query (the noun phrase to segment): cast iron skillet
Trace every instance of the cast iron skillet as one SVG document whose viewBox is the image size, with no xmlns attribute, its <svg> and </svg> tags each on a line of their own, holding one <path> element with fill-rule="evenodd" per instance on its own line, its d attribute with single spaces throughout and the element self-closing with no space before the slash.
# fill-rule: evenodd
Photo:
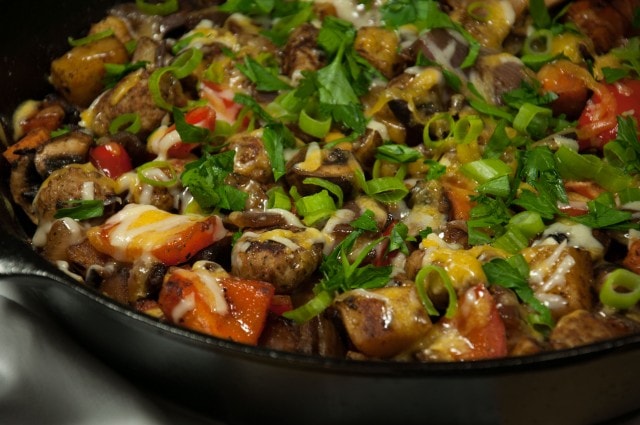
<svg viewBox="0 0 640 425">
<path fill-rule="evenodd" d="M 132 381 L 141 383 L 217 419 L 230 423 L 325 424 L 329 423 L 370 424 L 386 423 L 561 424 L 592 424 L 620 416 L 640 408 L 640 335 L 633 336 L 580 348 L 528 357 L 469 363 L 407 364 L 341 361 L 307 357 L 244 346 L 173 327 L 132 311 L 75 282 L 33 252 L 21 224 L 20 214 L 4 195 L 0 207 L 0 277 L 17 285 L 40 300 L 78 340 Z M 116 1 L 108 0 L 23 0 L 2 5 L 0 16 L 0 115 L 9 116 L 21 99 L 40 98 L 50 91 L 45 81 L 50 60 L 66 51 L 67 36 L 78 37 Z M 6 195 L 8 170 L 5 163 L 2 172 L 2 190 Z"/>
</svg>

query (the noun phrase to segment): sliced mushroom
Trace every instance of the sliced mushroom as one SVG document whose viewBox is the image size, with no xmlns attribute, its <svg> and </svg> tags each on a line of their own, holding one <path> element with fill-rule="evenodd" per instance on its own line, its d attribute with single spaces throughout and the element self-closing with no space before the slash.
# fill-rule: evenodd
<svg viewBox="0 0 640 425">
<path fill-rule="evenodd" d="M 314 71 L 320 69 L 324 64 L 324 55 L 322 51 L 318 46 L 317 41 L 319 30 L 311 24 L 307 23 L 296 28 L 291 34 L 283 50 L 283 61 L 282 65 L 283 73 L 293 78 L 296 75 L 301 75 L 301 71 Z"/>
<path fill-rule="evenodd" d="M 74 131 L 55 138 L 38 148 L 35 155 L 34 162 L 37 171 L 44 180 L 54 171 L 63 167 L 69 164 L 78 163 L 85 163 L 88 159 L 89 150 L 93 142 L 92 136 L 80 131 Z"/>
<path fill-rule="evenodd" d="M 355 172 L 361 168 L 358 162 L 350 151 L 338 148 L 326 149 L 322 149 L 315 143 L 310 143 L 307 147 L 300 150 L 287 164 L 287 172 L 285 177 L 288 184 L 297 188 L 298 192 L 302 195 L 307 195 L 315 193 L 321 190 L 320 186 L 303 183 L 305 179 L 311 177 L 324 179 L 339 186 L 347 198 L 352 191 Z"/>
</svg>

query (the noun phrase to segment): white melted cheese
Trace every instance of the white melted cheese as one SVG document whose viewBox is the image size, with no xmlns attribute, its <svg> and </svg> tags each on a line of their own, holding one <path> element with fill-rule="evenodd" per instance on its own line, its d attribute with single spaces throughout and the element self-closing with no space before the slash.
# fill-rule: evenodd
<svg viewBox="0 0 640 425">
<path fill-rule="evenodd" d="M 543 245 L 553 245 L 557 244 L 556 240 L 550 237 L 552 235 L 560 234 L 567 236 L 567 245 L 588 251 L 593 260 L 601 259 L 604 255 L 604 247 L 593 235 L 591 228 L 582 224 L 576 223 L 559 221 L 547 227 L 543 233 L 541 239 L 535 242 L 532 246 Z"/>
<path fill-rule="evenodd" d="M 192 310 L 196 307 L 195 300 L 195 293 L 191 293 L 185 297 L 180 299 L 180 301 L 176 305 L 171 312 L 171 317 L 174 323 L 178 323 L 182 318 L 186 314 Z"/>
<path fill-rule="evenodd" d="M 566 298 L 557 294 L 550 293 L 558 288 L 562 288 L 566 283 L 566 277 L 575 264 L 574 258 L 566 252 L 567 246 L 567 241 L 565 240 L 555 248 L 551 255 L 534 265 L 530 270 L 529 279 L 534 289 L 534 294 L 536 298 L 549 308 L 553 310 L 561 307 L 567 304 Z"/>
<path fill-rule="evenodd" d="M 369 8 L 361 2 L 350 0 L 323 0 L 324 3 L 328 3 L 334 6 L 338 17 L 342 19 L 350 22 L 357 28 L 365 26 L 374 26 L 379 24 L 380 18 L 377 9 L 385 2 L 378 0 L 374 0 Z"/>
</svg>

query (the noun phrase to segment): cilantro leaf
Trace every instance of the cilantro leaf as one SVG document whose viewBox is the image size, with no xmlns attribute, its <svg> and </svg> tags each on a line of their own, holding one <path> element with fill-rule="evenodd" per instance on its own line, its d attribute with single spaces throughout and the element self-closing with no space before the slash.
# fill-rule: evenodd
<svg viewBox="0 0 640 425">
<path fill-rule="evenodd" d="M 176 129 L 183 143 L 196 143 L 205 142 L 211 139 L 212 133 L 209 129 L 190 124 L 186 121 L 184 112 L 174 106 L 172 112 Z"/>
<path fill-rule="evenodd" d="M 367 231 L 371 231 L 375 232 L 378 231 L 377 225 L 373 211 L 368 209 L 350 224 L 355 229 Z"/>
<path fill-rule="evenodd" d="M 599 228 L 621 230 L 627 230 L 631 228 L 640 228 L 640 223 L 635 223 L 631 221 L 633 217 L 632 213 L 628 211 L 622 211 L 615 208 L 615 202 L 605 193 L 594 200 L 587 202 L 589 212 L 584 215 L 573 217 L 572 219 L 577 222 L 592 228 Z"/>
<path fill-rule="evenodd" d="M 59 209 L 54 213 L 54 218 L 58 219 L 68 217 L 77 220 L 83 220 L 100 217 L 104 214 L 104 201 L 97 199 L 95 200 L 72 200 L 67 202 L 65 207 Z"/>
<path fill-rule="evenodd" d="M 536 80 L 535 82 L 528 82 L 523 80 L 519 87 L 510 91 L 503 93 L 502 97 L 506 104 L 515 109 L 518 109 L 527 103 L 532 104 L 537 106 L 546 105 L 557 99 L 558 96 L 552 92 L 548 92 L 544 94 L 540 94 L 540 89 L 541 83 Z"/>
<path fill-rule="evenodd" d="M 375 158 L 383 160 L 393 163 L 411 163 L 421 158 L 423 156 L 417 150 L 405 145 L 393 144 L 387 144 L 378 147 L 376 153 Z"/>
</svg>

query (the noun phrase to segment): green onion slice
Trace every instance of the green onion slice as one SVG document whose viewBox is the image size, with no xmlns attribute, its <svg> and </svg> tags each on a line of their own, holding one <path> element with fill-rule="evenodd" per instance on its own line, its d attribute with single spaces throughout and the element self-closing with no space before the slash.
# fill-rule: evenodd
<svg viewBox="0 0 640 425">
<path fill-rule="evenodd" d="M 313 118 L 304 109 L 301 110 L 299 115 L 298 124 L 301 130 L 310 135 L 317 138 L 324 138 L 329 132 L 331 128 L 332 122 L 332 118 L 330 117 L 323 120 Z"/>
<path fill-rule="evenodd" d="M 323 190 L 315 194 L 297 198 L 294 195 L 295 204 L 298 214 L 302 216 L 305 224 L 309 226 L 320 220 L 328 217 L 336 211 L 336 207 L 335 202 L 327 190 Z"/>
<path fill-rule="evenodd" d="M 157 69 L 150 75 L 148 83 L 151 96 L 155 104 L 159 107 L 168 111 L 172 111 L 173 106 L 164 99 L 161 88 L 161 82 L 166 73 L 174 72 L 172 67 L 163 67 Z"/>
<path fill-rule="evenodd" d="M 292 320 L 298 323 L 303 323 L 308 321 L 319 314 L 332 304 L 333 300 L 333 297 L 329 291 L 321 291 L 313 298 L 303 305 L 293 310 L 287 311 L 282 314 L 284 317 Z"/>
<path fill-rule="evenodd" d="M 167 161 L 151 161 L 139 166 L 136 171 L 141 182 L 156 187 L 170 187 L 176 184 L 178 180 L 178 174 L 171 164 Z M 151 172 L 155 172 L 155 175 L 151 176 Z"/>
<path fill-rule="evenodd" d="M 640 301 L 640 275 L 625 269 L 620 268 L 608 274 L 599 293 L 600 300 L 604 305 L 618 309 L 627 309 L 632 307 Z"/>
<path fill-rule="evenodd" d="M 175 59 L 170 66 L 173 70 L 174 74 L 178 79 L 182 79 L 188 76 L 195 70 L 202 60 L 203 56 L 203 52 L 198 49 L 190 48 L 182 53 L 177 57 Z"/>
<path fill-rule="evenodd" d="M 481 118 L 476 115 L 469 115 L 457 121 L 453 129 L 453 135 L 457 144 L 467 144 L 476 140 L 484 128 L 484 124 Z"/>
<path fill-rule="evenodd" d="M 455 126 L 455 122 L 450 113 L 439 113 L 431 117 L 424 127 L 423 134 L 423 142 L 427 148 L 437 149 L 446 144 Z M 433 140 L 431 135 L 432 131 L 436 134 L 439 134 L 437 139 Z M 440 127 L 444 126 L 444 128 Z"/>
<path fill-rule="evenodd" d="M 428 288 L 431 281 L 431 275 L 435 272 L 446 289 L 448 293 L 449 299 L 448 306 L 445 313 L 445 317 L 452 318 L 455 314 L 457 310 L 457 296 L 450 278 L 447 273 L 442 267 L 435 265 L 430 265 L 422 268 L 416 275 L 415 282 L 419 297 L 425 309 L 430 316 L 438 316 L 439 312 L 435 308 L 428 296 L 427 293 Z"/>
<path fill-rule="evenodd" d="M 68 42 L 71 46 L 75 47 L 85 45 L 114 35 L 114 31 L 112 29 L 108 29 L 97 33 L 91 34 L 85 37 L 77 39 L 74 39 L 71 37 L 68 38 Z"/>
<path fill-rule="evenodd" d="M 343 203 L 344 196 L 342 188 L 338 185 L 327 180 L 319 178 L 314 177 L 304 178 L 303 183 L 308 184 L 319 186 L 327 190 L 334 195 L 335 195 L 338 201 L 337 205 L 339 209 L 342 207 Z"/>
<path fill-rule="evenodd" d="M 368 195 L 381 202 L 387 203 L 391 203 L 400 201 L 409 193 L 409 189 L 405 185 L 404 181 L 396 176 L 391 176 L 387 177 L 381 177 L 372 179 L 366 182 L 366 189 L 365 191 Z"/>
<path fill-rule="evenodd" d="M 135 134 L 139 132 L 141 128 L 141 121 L 139 113 L 128 113 L 117 116 L 110 124 L 109 127 L 109 133 L 113 135 L 114 134 L 123 131 Z"/>
<path fill-rule="evenodd" d="M 279 186 L 275 186 L 267 191 L 268 198 L 267 207 L 269 209 L 281 209 L 285 210 L 290 211 L 292 206 L 291 199 L 286 193 L 283 188 Z"/>
<path fill-rule="evenodd" d="M 138 9 L 144 13 L 150 15 L 162 15 L 160 16 L 168 15 L 175 12 L 179 10 L 179 5 L 178 0 L 165 0 L 161 2 L 157 3 L 149 3 L 144 0 L 136 0 L 135 3 Z"/>
</svg>

